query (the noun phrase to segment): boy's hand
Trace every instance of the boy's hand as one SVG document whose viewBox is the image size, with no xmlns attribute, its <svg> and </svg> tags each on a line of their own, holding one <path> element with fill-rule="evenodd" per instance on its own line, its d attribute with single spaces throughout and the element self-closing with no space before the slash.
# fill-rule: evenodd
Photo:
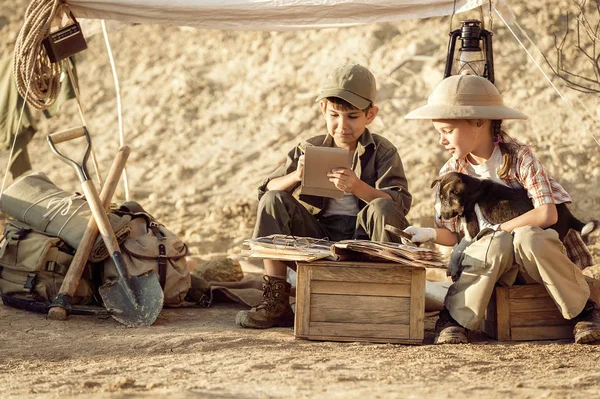
<svg viewBox="0 0 600 399">
<path fill-rule="evenodd" d="M 356 185 L 359 180 L 356 175 L 351 169 L 345 168 L 335 168 L 330 171 L 327 175 L 330 181 L 340 190 L 346 193 L 352 193 Z"/>
<path fill-rule="evenodd" d="M 295 170 L 296 180 L 299 182 L 301 182 L 303 177 L 304 165 L 305 159 L 305 155 L 301 155 L 298 159 L 298 162 L 296 172 Z"/>
</svg>

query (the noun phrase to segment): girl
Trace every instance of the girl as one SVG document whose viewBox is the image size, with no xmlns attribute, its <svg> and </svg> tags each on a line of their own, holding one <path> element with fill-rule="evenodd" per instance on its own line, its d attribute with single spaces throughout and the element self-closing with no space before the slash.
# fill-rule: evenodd
<svg viewBox="0 0 600 399">
<path fill-rule="evenodd" d="M 535 209 L 494 227 L 482 216 L 477 205 L 476 211 L 481 231 L 471 242 L 463 242 L 455 247 L 451 257 L 460 259 L 462 270 L 449 290 L 445 300 L 445 305 L 436 324 L 436 343 L 467 343 L 466 330 L 479 328 L 496 282 L 504 285 L 541 283 L 545 286 L 565 319 L 575 319 L 574 334 L 576 343 L 592 343 L 600 341 L 600 310 L 589 300 L 590 290 L 580 269 L 593 264 L 591 256 L 579 234 L 571 230 L 561 243 L 555 230 L 543 228 L 553 225 L 557 220 L 556 204 L 572 202 L 570 196 L 546 171 L 529 147 L 509 137 L 501 128 L 502 119 L 527 119 L 526 115 L 504 105 L 501 95 L 493 84 L 483 77 L 468 75 L 450 76 L 437 85 L 425 105 L 407 114 L 406 119 L 430 119 L 440 135 L 440 142 L 452 156 L 440 170 L 440 175 L 454 171 L 485 179 L 490 179 L 509 186 L 526 188 Z M 458 219 L 442 220 L 439 216 L 439 198 L 436 194 L 436 228 L 421 228 L 410 226 L 404 230 L 412 236 L 412 242 L 432 241 L 441 245 L 454 246 L 459 240 L 460 227 Z"/>
</svg>

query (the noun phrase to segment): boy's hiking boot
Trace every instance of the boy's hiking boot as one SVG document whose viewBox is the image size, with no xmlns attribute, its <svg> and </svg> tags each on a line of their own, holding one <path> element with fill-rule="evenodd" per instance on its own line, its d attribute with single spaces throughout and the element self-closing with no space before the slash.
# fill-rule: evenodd
<svg viewBox="0 0 600 399">
<path fill-rule="evenodd" d="M 435 333 L 434 344 L 455 344 L 468 343 L 466 333 L 466 329 L 453 319 L 449 312 L 446 308 L 443 308 L 435 325 Z"/>
<path fill-rule="evenodd" d="M 592 301 L 588 301 L 584 309 L 579 315 L 574 318 L 575 324 L 573 330 L 574 338 L 576 344 L 589 344 L 600 343 L 600 308 Z"/>
<path fill-rule="evenodd" d="M 265 275 L 263 286 L 263 301 L 257 306 L 248 311 L 240 311 L 236 317 L 236 324 L 245 328 L 256 328 L 261 329 L 275 327 L 294 327 L 294 314 L 290 305 L 289 300 L 291 285 L 283 278 Z"/>
</svg>

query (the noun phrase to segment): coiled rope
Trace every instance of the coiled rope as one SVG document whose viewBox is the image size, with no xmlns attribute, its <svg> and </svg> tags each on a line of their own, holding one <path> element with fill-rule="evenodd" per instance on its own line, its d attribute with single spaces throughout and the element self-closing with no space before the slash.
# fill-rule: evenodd
<svg viewBox="0 0 600 399">
<path fill-rule="evenodd" d="M 59 23 L 63 15 L 69 11 L 68 6 L 60 0 L 31 0 L 24 17 L 24 23 L 16 40 L 13 61 L 13 71 L 18 92 L 27 103 L 36 109 L 45 110 L 54 104 L 60 94 L 62 69 L 62 62 L 52 63 L 49 58 L 45 49 L 42 44 L 43 39 L 49 35 L 52 23 L 55 19 Z M 75 92 L 80 117 L 83 125 L 86 126 L 83 110 L 81 103 L 79 89 L 70 65 L 67 61 L 67 71 Z M 92 158 L 98 182 L 102 187 L 102 179 L 94 149 L 92 146 Z M 0 189 L 0 197 L 3 192 L 10 162 Z M 11 160 L 18 131 L 18 127 L 11 150 Z M 19 127 L 24 108 L 22 106 L 19 121 Z"/>
<path fill-rule="evenodd" d="M 26 11 L 23 25 L 16 40 L 13 61 L 13 70 L 19 94 L 34 108 L 42 110 L 49 108 L 56 100 L 60 91 L 60 79 L 62 72 L 61 62 L 51 63 L 49 58 L 42 44 L 42 40 L 49 34 L 52 21 L 62 10 L 62 0 L 32 0 Z"/>
</svg>

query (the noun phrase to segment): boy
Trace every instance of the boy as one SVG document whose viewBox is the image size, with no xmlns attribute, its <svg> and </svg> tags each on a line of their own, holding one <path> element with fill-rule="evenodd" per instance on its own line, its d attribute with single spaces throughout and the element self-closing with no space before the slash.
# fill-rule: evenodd
<svg viewBox="0 0 600 399">
<path fill-rule="evenodd" d="M 298 146 L 288 153 L 286 163 L 265 180 L 259 188 L 259 203 L 257 220 L 253 237 L 261 237 L 273 234 L 283 234 L 301 237 L 327 238 L 332 241 L 347 239 L 370 239 L 374 241 L 390 241 L 383 227 L 388 223 L 402 229 L 408 225 L 405 216 L 410 208 L 412 198 L 409 192 L 401 160 L 394 145 L 386 139 L 370 132 L 366 127 L 375 119 L 379 109 L 375 104 L 376 90 L 375 78 L 369 70 L 357 64 L 340 66 L 328 77 L 317 99 L 327 127 L 327 134 L 307 139 L 309 145 L 346 148 L 351 158 L 351 169 L 337 168 L 328 172 L 328 179 L 345 194 L 341 200 L 299 194 L 304 166 L 304 155 Z M 236 324 L 248 328 L 291 327 L 294 323 L 294 315 L 289 304 L 290 284 L 286 282 L 287 266 L 295 268 L 294 264 L 273 260 L 264 260 L 265 271 L 262 303 L 248 311 L 240 311 L 236 317 Z"/>
</svg>

